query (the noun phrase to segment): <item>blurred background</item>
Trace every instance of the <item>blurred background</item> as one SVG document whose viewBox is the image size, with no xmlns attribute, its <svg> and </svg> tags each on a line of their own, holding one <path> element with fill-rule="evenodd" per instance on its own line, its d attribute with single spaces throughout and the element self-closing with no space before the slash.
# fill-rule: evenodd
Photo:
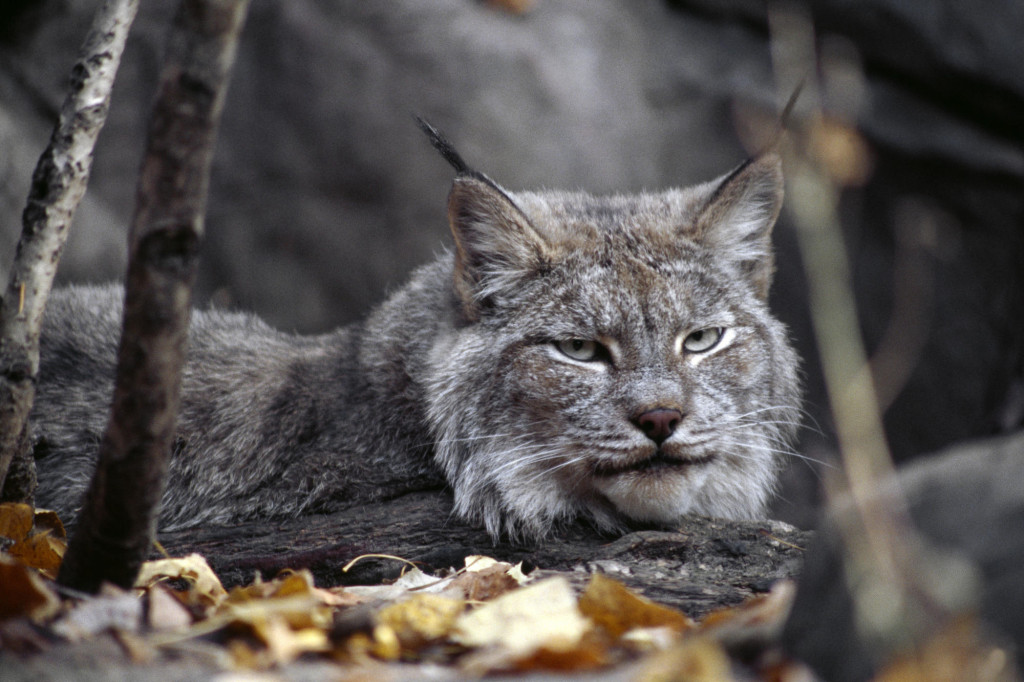
<svg viewBox="0 0 1024 682">
<path fill-rule="evenodd" d="M 316 333 L 359 318 L 448 243 L 444 204 L 453 173 L 413 125 L 412 114 L 423 115 L 450 136 L 469 163 L 512 190 L 543 187 L 622 192 L 689 184 L 717 177 L 746 158 L 757 122 L 769 122 L 788 95 L 775 87 L 764 0 L 387 0 L 253 0 L 219 134 L 197 302 L 253 310 L 281 329 Z M 851 124 L 860 162 L 842 198 L 841 212 L 864 341 L 873 357 L 894 457 L 902 462 L 959 441 L 1024 427 L 1024 41 L 1024 4 L 1015 0 L 812 0 L 804 4 L 816 26 L 822 69 L 833 75 L 822 102 Z M 6 280 L 33 168 L 53 128 L 67 79 L 98 2 L 79 0 L 8 0 L 0 6 L 0 277 Z M 59 281 L 107 281 L 124 275 L 125 243 L 148 114 L 175 2 L 143 2 L 121 66 L 108 122 L 99 140 L 89 191 L 77 215 L 59 272 Z M 834 457 L 834 438 L 808 311 L 807 291 L 793 227 L 785 213 L 776 230 L 778 272 L 772 293 L 774 310 L 788 325 L 805 362 L 808 420 L 799 452 L 827 463 Z M 806 527 L 819 501 L 820 466 L 793 459 L 773 515 Z"/>
</svg>

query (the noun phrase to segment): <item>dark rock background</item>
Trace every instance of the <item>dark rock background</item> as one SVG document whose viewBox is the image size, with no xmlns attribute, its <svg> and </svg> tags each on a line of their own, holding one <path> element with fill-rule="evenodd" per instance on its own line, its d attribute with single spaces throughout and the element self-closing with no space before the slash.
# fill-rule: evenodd
<svg viewBox="0 0 1024 682">
<path fill-rule="evenodd" d="M 916 556 L 914 580 L 942 586 L 945 605 L 978 619 L 980 637 L 1016 656 L 1018 667 L 1024 659 L 1024 486 L 1024 432 L 954 446 L 904 467 L 897 478 L 885 482 L 875 493 L 874 504 L 890 504 L 895 491 L 903 497 L 924 551 Z M 864 596 L 870 579 L 849 572 L 852 550 L 844 543 L 840 527 L 849 526 L 850 501 L 827 514 L 809 547 L 799 580 L 799 587 L 782 639 L 790 654 L 812 665 L 825 681 L 856 682 L 871 679 L 879 666 L 907 646 L 890 632 L 869 634 L 859 626 L 851 584 Z M 900 620 L 904 638 L 911 630 L 919 640 L 934 635 L 934 629 L 946 624 L 933 602 L 929 610 Z"/>
<path fill-rule="evenodd" d="M 313 332 L 356 319 L 448 241 L 443 208 L 452 172 L 415 130 L 410 114 L 422 113 L 449 135 L 469 161 L 509 188 L 578 187 L 599 193 L 702 182 L 728 170 L 747 155 L 737 135 L 737 110 L 773 110 L 779 98 L 773 87 L 765 5 L 758 0 L 540 0 L 522 16 L 473 0 L 291 0 L 253 0 L 221 129 L 211 191 L 199 301 L 254 309 L 281 328 Z M 843 215 L 865 341 L 872 351 L 885 342 L 913 363 L 909 379 L 884 388 L 898 393 L 885 415 L 889 439 L 898 458 L 907 459 L 953 442 L 1024 426 L 1024 184 L 1024 68 L 1024 3 L 1004 1 L 815 0 L 809 4 L 823 43 L 855 50 L 863 66 L 867 96 L 857 124 L 872 147 L 873 171 L 867 184 L 844 196 Z M 33 167 L 46 142 L 63 96 L 64 84 L 97 2 L 46 0 L 0 5 L 0 275 L 6 276 Z M 142 4 L 118 78 L 110 119 L 100 139 L 89 193 L 78 213 L 59 276 L 63 282 L 120 278 L 146 119 L 174 2 Z M 784 216 L 777 231 L 779 271 L 772 298 L 807 361 L 808 411 L 819 427 L 805 431 L 801 452 L 825 460 L 833 448 L 827 406 L 808 316 L 806 290 L 792 226 Z M 805 525 L 817 500 L 818 471 L 796 461 L 786 474 L 776 516 Z"/>
</svg>

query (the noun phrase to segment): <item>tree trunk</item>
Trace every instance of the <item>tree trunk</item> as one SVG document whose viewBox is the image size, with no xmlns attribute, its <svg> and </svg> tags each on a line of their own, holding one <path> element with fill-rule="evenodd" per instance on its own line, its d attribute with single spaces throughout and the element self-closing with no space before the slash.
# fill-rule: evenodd
<svg viewBox="0 0 1024 682">
<path fill-rule="evenodd" d="M 174 436 L 191 303 L 191 291 L 203 229 L 203 217 L 216 130 L 248 0 L 183 0 L 177 13 L 149 130 L 148 145 L 141 169 L 130 238 L 124 317 L 111 419 L 101 444 L 97 468 L 85 499 L 79 523 L 58 576 L 63 585 L 94 593 L 105 580 L 129 588 L 151 546 Z"/>
<path fill-rule="evenodd" d="M 27 418 L 33 402 L 39 366 L 39 335 L 45 306 L 72 219 L 87 186 L 95 143 L 108 114 L 110 94 L 128 33 L 138 7 L 138 0 L 107 0 L 97 12 L 72 72 L 68 93 L 49 143 L 36 166 L 22 223 L 23 227 L 4 298 L 0 305 L 0 500 L 31 502 L 35 486 L 35 472 L 30 450 Z"/>
</svg>

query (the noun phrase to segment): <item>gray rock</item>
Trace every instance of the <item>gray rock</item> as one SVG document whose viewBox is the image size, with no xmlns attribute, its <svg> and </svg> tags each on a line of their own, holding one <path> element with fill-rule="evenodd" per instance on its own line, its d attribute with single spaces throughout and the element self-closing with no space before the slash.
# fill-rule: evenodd
<svg viewBox="0 0 1024 682">
<path fill-rule="evenodd" d="M 1007 436 L 958 446 L 910 466 L 900 472 L 896 481 L 879 491 L 880 498 L 896 487 L 907 497 L 914 524 L 929 545 L 929 560 L 915 567 L 936 580 L 945 580 L 943 596 L 955 600 L 962 589 L 971 600 L 960 602 L 968 612 L 976 612 L 996 635 L 995 643 L 1008 643 L 1019 652 L 1024 652 L 1024 486 L 1024 431 Z M 896 644 L 869 636 L 857 628 L 839 536 L 833 518 L 825 521 L 807 555 L 796 598 L 783 635 L 788 651 L 813 666 L 824 679 L 840 682 L 867 680 L 876 666 L 893 654 Z M 970 589 L 976 581 L 979 589 Z M 926 630 L 915 634 L 927 636 Z"/>
</svg>

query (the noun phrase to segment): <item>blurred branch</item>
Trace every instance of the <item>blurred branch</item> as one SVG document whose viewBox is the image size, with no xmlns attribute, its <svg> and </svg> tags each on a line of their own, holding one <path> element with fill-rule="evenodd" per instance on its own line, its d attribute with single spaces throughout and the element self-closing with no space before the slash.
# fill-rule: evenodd
<svg viewBox="0 0 1024 682">
<path fill-rule="evenodd" d="M 798 232 L 798 239 L 808 278 L 811 315 L 840 448 L 846 487 L 853 513 L 837 517 L 845 547 L 845 567 L 859 627 L 880 653 L 919 644 L 966 602 L 964 572 L 957 587 L 948 559 L 930 550 L 916 532 L 902 495 L 875 495 L 894 469 L 885 436 L 872 372 L 862 340 L 838 210 L 842 186 L 863 183 L 870 165 L 866 158 L 866 146 L 851 122 L 856 111 L 822 111 L 821 91 L 828 92 L 829 65 L 818 61 L 816 36 L 808 15 L 800 5 L 778 2 L 769 12 L 773 59 L 779 91 L 785 93 L 807 73 L 823 73 L 822 83 L 810 83 L 791 130 L 790 144 L 783 146 L 787 176 L 787 203 Z"/>
<path fill-rule="evenodd" d="M 179 401 L 181 369 L 185 357 L 192 285 L 203 231 L 203 218 L 216 130 L 248 0 L 182 0 L 176 16 L 149 129 L 148 144 L 141 169 L 130 236 L 124 319 L 111 418 L 100 447 L 99 461 L 59 575 L 62 585 L 94 593 L 104 580 L 129 588 L 151 546 L 173 440 Z"/>
<path fill-rule="evenodd" d="M 0 306 L 0 489 L 4 500 L 31 501 L 35 485 L 35 470 L 30 451 L 27 418 L 32 405 L 39 366 L 39 335 L 45 306 L 73 216 L 87 186 L 95 143 L 108 114 L 110 94 L 130 27 L 138 8 L 138 0 L 108 0 L 98 9 L 71 74 L 69 89 L 53 134 L 34 171 L 20 237 L 4 298 Z"/>
</svg>

